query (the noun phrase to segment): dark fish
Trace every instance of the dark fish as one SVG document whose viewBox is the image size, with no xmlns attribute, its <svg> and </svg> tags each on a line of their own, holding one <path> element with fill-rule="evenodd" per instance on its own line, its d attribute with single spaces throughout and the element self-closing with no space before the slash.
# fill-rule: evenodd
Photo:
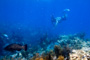
<svg viewBox="0 0 90 60">
<path fill-rule="evenodd" d="M 23 45 L 25 46 L 18 44 L 11 44 L 7 46 L 4 48 L 4 50 L 13 52 L 14 51 L 21 51 L 23 48 L 26 52 L 27 48 L 27 45 Z"/>
</svg>

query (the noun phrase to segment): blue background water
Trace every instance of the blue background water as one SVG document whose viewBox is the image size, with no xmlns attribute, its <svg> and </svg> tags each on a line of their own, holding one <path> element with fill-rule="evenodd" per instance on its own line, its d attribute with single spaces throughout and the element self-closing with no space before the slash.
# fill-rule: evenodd
<svg viewBox="0 0 90 60">
<path fill-rule="evenodd" d="M 22 32 L 24 36 L 30 38 L 30 42 L 31 41 L 33 40 L 31 39 L 38 40 L 38 37 L 41 35 L 38 33 L 42 33 L 47 32 L 52 35 L 61 34 L 74 34 L 80 32 L 85 32 L 88 38 L 90 37 L 90 1 L 88 0 L 0 0 L 0 32 L 6 32 L 10 34 L 11 31 L 16 31 L 20 33 L 21 34 Z M 52 14 L 57 17 L 57 16 L 61 16 L 62 15 L 62 11 L 67 8 L 71 9 L 70 10 L 70 12 L 68 12 L 68 18 L 67 20 L 62 22 L 63 23 L 58 24 L 58 26 L 54 28 L 53 27 L 51 23 L 51 16 Z M 37 39 L 36 38 L 32 38 L 32 36 L 37 37 Z M 26 39 L 27 41 L 29 40 L 27 39 Z"/>
</svg>

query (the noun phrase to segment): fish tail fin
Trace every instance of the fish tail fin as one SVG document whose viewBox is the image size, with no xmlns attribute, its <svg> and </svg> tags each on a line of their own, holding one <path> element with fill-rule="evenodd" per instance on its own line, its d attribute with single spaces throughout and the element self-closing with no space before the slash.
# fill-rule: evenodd
<svg viewBox="0 0 90 60">
<path fill-rule="evenodd" d="M 27 45 L 28 44 L 24 45 L 24 50 L 27 51 Z"/>
</svg>

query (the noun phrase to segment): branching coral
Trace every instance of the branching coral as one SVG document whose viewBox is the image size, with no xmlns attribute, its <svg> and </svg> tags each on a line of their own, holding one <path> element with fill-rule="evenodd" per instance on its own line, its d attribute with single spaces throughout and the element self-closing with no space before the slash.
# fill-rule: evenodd
<svg viewBox="0 0 90 60">
<path fill-rule="evenodd" d="M 63 48 L 62 55 L 66 58 L 68 59 L 66 60 L 69 60 L 70 59 L 69 54 L 70 53 L 72 49 L 70 48 L 68 47 L 70 46 L 67 46 Z"/>
<path fill-rule="evenodd" d="M 66 58 L 68 59 L 66 60 L 69 60 L 69 53 L 71 52 L 71 48 L 70 48 L 67 46 L 63 48 L 59 47 L 61 46 L 55 45 L 54 49 L 56 57 L 58 58 L 62 57 L 59 55 L 61 55 Z"/>
<path fill-rule="evenodd" d="M 45 57 L 45 60 L 52 60 L 52 57 L 50 53 L 46 55 L 48 56 Z"/>
<path fill-rule="evenodd" d="M 62 55 L 62 49 L 57 45 L 54 46 L 54 51 L 56 55 L 57 59 L 59 56 L 60 55 Z"/>
</svg>

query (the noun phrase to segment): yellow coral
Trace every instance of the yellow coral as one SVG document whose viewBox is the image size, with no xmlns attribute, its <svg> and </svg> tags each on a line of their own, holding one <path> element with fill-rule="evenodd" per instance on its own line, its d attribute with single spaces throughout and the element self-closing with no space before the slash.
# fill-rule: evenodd
<svg viewBox="0 0 90 60">
<path fill-rule="evenodd" d="M 37 58 L 34 60 L 45 60 L 42 58 Z"/>
<path fill-rule="evenodd" d="M 40 60 L 45 60 L 42 58 L 40 58 Z"/>
<path fill-rule="evenodd" d="M 64 60 L 64 57 L 63 56 L 59 56 L 57 60 Z"/>
<path fill-rule="evenodd" d="M 39 60 L 39 58 L 34 59 L 37 60 Z"/>
</svg>

